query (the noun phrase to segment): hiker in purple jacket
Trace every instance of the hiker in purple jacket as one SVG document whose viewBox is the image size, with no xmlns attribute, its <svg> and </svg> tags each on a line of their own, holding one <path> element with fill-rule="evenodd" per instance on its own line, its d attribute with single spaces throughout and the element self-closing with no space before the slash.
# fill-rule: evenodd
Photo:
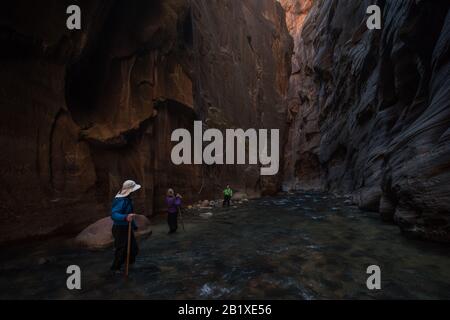
<svg viewBox="0 0 450 320">
<path fill-rule="evenodd" d="M 174 197 L 174 191 L 173 189 L 169 189 L 167 193 L 166 202 L 168 209 L 168 224 L 170 229 L 169 234 L 174 234 L 177 230 L 177 221 L 179 208 L 181 207 L 181 200 L 182 198 L 180 194 L 175 195 Z"/>
</svg>

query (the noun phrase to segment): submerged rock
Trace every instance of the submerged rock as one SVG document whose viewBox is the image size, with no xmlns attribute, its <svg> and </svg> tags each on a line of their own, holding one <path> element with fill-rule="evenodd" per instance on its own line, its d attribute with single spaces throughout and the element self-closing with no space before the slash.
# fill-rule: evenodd
<svg viewBox="0 0 450 320">
<path fill-rule="evenodd" d="M 210 218 L 214 215 L 213 214 L 212 212 L 203 212 L 199 214 L 200 217 L 205 218 Z"/>
<path fill-rule="evenodd" d="M 101 249 L 112 245 L 113 241 L 112 232 L 111 232 L 113 223 L 110 217 L 107 217 L 100 220 L 89 226 L 80 233 L 75 239 L 75 243 L 80 246 L 86 247 L 90 249 Z M 135 220 L 138 227 L 137 233 L 134 234 L 138 237 L 151 234 L 152 231 L 149 219 L 142 215 L 137 215 Z"/>
</svg>

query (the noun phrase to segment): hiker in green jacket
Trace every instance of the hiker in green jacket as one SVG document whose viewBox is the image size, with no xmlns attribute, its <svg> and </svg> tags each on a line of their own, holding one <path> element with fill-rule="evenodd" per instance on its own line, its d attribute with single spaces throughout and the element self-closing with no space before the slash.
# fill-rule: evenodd
<svg viewBox="0 0 450 320">
<path fill-rule="evenodd" d="M 223 191 L 224 195 L 223 207 L 227 206 L 229 207 L 230 205 L 230 201 L 233 194 L 233 192 L 229 185 L 227 185 L 226 189 Z"/>
</svg>

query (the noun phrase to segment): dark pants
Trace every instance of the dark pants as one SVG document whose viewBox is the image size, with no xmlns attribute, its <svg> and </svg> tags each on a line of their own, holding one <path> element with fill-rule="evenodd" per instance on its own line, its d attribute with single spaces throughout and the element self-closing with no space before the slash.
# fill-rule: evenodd
<svg viewBox="0 0 450 320">
<path fill-rule="evenodd" d="M 170 229 L 170 233 L 172 233 L 176 232 L 178 227 L 177 220 L 178 213 L 177 212 L 171 213 L 169 211 L 168 216 L 168 224 Z"/>
<path fill-rule="evenodd" d="M 120 270 L 121 266 L 125 263 L 127 255 L 128 243 L 128 226 L 123 226 L 113 225 L 112 232 L 114 238 L 115 256 L 113 263 L 110 270 Z M 131 230 L 131 234 L 130 257 L 130 264 L 134 264 L 137 255 L 139 251 L 133 230 Z"/>
<path fill-rule="evenodd" d="M 223 207 L 228 206 L 229 208 L 230 204 L 231 196 L 229 196 L 225 195 L 224 198 L 223 203 Z"/>
</svg>

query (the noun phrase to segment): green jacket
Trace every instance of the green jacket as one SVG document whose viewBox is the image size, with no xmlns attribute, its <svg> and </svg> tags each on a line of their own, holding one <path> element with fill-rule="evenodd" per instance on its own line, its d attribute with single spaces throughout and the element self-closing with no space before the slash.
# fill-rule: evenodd
<svg viewBox="0 0 450 320">
<path fill-rule="evenodd" d="M 233 193 L 231 188 L 226 188 L 223 192 L 225 197 L 226 196 L 232 197 Z"/>
</svg>

